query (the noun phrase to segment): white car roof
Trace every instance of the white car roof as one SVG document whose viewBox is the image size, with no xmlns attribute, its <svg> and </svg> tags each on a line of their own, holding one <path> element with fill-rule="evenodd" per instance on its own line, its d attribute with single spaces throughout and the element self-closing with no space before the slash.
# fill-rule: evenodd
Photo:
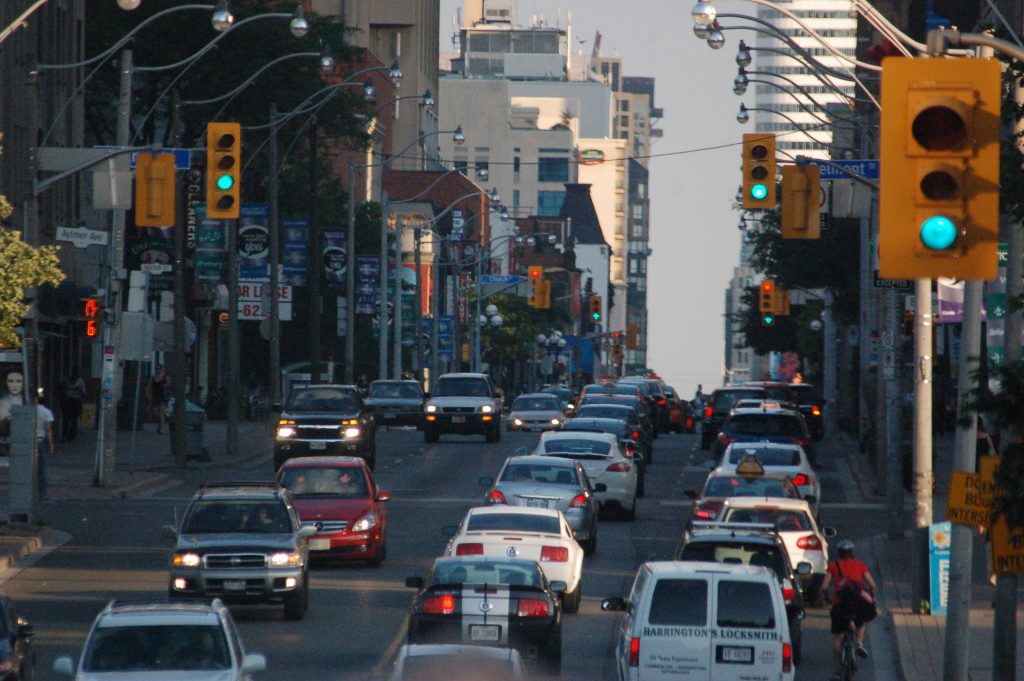
<svg viewBox="0 0 1024 681">
<path fill-rule="evenodd" d="M 749 508 L 769 506 L 787 510 L 802 510 L 810 514 L 812 513 L 807 500 L 776 497 L 765 498 L 763 497 L 730 497 L 725 500 L 722 510 L 723 512 L 728 508 Z"/>
<path fill-rule="evenodd" d="M 542 443 L 553 440 L 559 440 L 564 439 L 568 440 L 589 439 L 605 441 L 617 446 L 618 440 L 614 434 L 588 431 L 567 431 L 565 432 L 551 431 L 542 434 L 540 442 Z"/>
<path fill-rule="evenodd" d="M 468 510 L 468 515 L 509 514 L 535 515 L 539 516 L 558 517 L 562 515 L 561 511 L 554 509 L 546 509 L 531 507 L 511 506 L 503 505 L 474 507 Z"/>
<path fill-rule="evenodd" d="M 763 441 L 765 442 L 734 442 L 727 445 L 726 452 L 729 453 L 736 449 L 751 450 L 751 453 L 756 454 L 756 450 L 772 449 L 793 450 L 801 450 L 803 446 L 793 443 L 780 443 Z"/>
<path fill-rule="evenodd" d="M 504 647 L 454 644 L 404 644 L 400 650 L 399 655 L 407 657 L 428 656 L 445 656 L 467 654 L 477 658 L 485 657 L 497 660 L 509 660 L 521 657 L 516 649 Z"/>
<path fill-rule="evenodd" d="M 119 609 L 101 614 L 97 624 L 97 628 L 118 627 L 153 626 L 186 626 L 193 625 L 220 626 L 220 620 L 217 613 L 208 609 L 204 611 L 194 609 L 180 610 L 172 608 L 136 609 Z"/>
<path fill-rule="evenodd" d="M 547 455 L 535 455 L 530 454 L 526 455 L 513 456 L 506 459 L 506 463 L 510 462 L 523 463 L 532 463 L 553 466 L 563 466 L 566 468 L 574 468 L 574 462 L 569 459 L 561 459 Z"/>
<path fill-rule="evenodd" d="M 703 561 L 652 561 L 644 564 L 654 575 L 691 575 L 699 573 L 720 573 L 736 575 L 771 575 L 774 580 L 774 574 L 770 572 L 768 568 L 761 566 L 751 566 L 743 564 L 722 563 Z"/>
</svg>

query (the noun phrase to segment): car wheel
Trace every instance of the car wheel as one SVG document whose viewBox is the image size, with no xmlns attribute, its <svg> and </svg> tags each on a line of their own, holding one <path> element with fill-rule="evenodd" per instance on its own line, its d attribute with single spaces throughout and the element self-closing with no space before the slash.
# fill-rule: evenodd
<svg viewBox="0 0 1024 681">
<path fill-rule="evenodd" d="M 580 605 L 581 599 L 582 580 L 580 580 L 575 590 L 570 593 L 564 593 L 562 598 L 563 608 L 563 612 L 570 614 L 578 611 Z"/>
<path fill-rule="evenodd" d="M 439 440 L 440 434 L 435 430 L 428 428 L 424 427 L 423 431 L 424 439 L 424 443 L 437 443 Z"/>
<path fill-rule="evenodd" d="M 293 592 L 286 595 L 284 601 L 284 613 L 285 619 L 292 621 L 302 620 L 308 607 L 308 577 L 304 577 L 302 586 Z"/>
<path fill-rule="evenodd" d="M 792 649 L 792 654 L 793 664 L 798 667 L 801 663 L 802 657 L 802 634 L 800 622 L 796 621 L 795 628 L 791 623 L 790 630 Z"/>
</svg>

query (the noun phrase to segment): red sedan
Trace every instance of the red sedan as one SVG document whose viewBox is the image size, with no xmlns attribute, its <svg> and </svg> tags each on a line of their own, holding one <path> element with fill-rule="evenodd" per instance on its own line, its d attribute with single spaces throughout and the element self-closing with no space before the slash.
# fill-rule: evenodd
<svg viewBox="0 0 1024 681">
<path fill-rule="evenodd" d="M 377 486 L 364 460 L 357 457 L 301 457 L 287 460 L 278 471 L 277 478 L 290 492 L 303 525 L 315 525 L 320 530 L 308 540 L 310 558 L 368 561 L 373 566 L 379 566 L 386 556 L 386 533 L 387 517 L 384 503 L 391 495 Z"/>
</svg>

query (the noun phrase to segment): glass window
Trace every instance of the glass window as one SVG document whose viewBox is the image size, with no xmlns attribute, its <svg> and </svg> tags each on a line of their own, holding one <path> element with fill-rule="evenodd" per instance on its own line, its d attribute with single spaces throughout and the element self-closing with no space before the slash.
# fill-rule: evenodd
<svg viewBox="0 0 1024 681">
<path fill-rule="evenodd" d="M 558 216 L 565 196 L 565 191 L 539 191 L 537 202 L 537 215 L 542 216 Z"/>
<path fill-rule="evenodd" d="M 519 156 L 515 156 L 513 160 L 513 173 L 519 173 L 520 169 L 521 161 Z"/>
<path fill-rule="evenodd" d="M 579 480 L 574 469 L 567 465 L 523 464 L 508 465 L 502 473 L 500 478 L 501 482 L 512 483 L 519 482 L 549 484 L 568 485 L 579 488 Z"/>
<path fill-rule="evenodd" d="M 724 430 L 732 434 L 776 436 L 801 436 L 803 431 L 798 417 L 789 415 L 753 414 L 737 414 L 729 419 Z"/>
<path fill-rule="evenodd" d="M 759 461 L 766 466 L 795 466 L 800 464 L 800 458 L 799 451 L 793 448 L 781 447 L 742 448 L 734 446 L 730 450 L 730 463 L 737 464 L 744 455 L 751 454 L 756 455 Z"/>
<path fill-rule="evenodd" d="M 94 630 L 83 663 L 83 670 L 89 672 L 137 672 L 163 670 L 226 670 L 232 667 L 227 642 L 222 629 L 215 625 L 159 625 L 151 626 L 101 627 Z"/>
<path fill-rule="evenodd" d="M 284 409 L 288 411 L 346 411 L 358 408 L 358 402 L 354 393 L 343 389 L 331 388 L 318 389 L 314 388 L 293 390 Z"/>
<path fill-rule="evenodd" d="M 517 208 L 520 204 L 520 190 L 513 190 L 513 200 L 512 205 Z"/>
<path fill-rule="evenodd" d="M 455 169 L 463 174 L 467 174 L 468 170 L 468 159 L 456 159 L 453 163 Z"/>
<path fill-rule="evenodd" d="M 538 181 L 543 182 L 567 182 L 569 178 L 569 162 L 567 158 L 549 157 L 540 157 L 538 160 Z"/>
<path fill-rule="evenodd" d="M 556 440 L 548 440 L 544 443 L 545 449 L 545 453 L 590 453 L 602 455 L 608 455 L 611 449 L 610 442 L 591 439 L 560 438 Z"/>
<path fill-rule="evenodd" d="M 652 625 L 705 626 L 707 621 L 707 604 L 708 588 L 707 581 L 703 579 L 660 579 L 655 586 L 651 601 L 648 623 Z"/>
<path fill-rule="evenodd" d="M 558 515 L 530 515 L 522 513 L 492 513 L 486 514 L 478 513 L 471 516 L 466 528 L 467 531 L 484 531 L 493 530 L 513 532 L 517 531 L 546 533 L 551 534 L 560 534 Z"/>
<path fill-rule="evenodd" d="M 443 377 L 438 380 L 434 395 L 437 396 L 457 396 L 480 397 L 490 397 L 490 392 L 487 381 L 479 378 L 459 377 Z"/>
<path fill-rule="evenodd" d="M 774 609 L 768 584 L 760 582 L 733 581 L 722 579 L 718 585 L 717 623 L 719 627 L 758 628 L 770 629 L 775 627 Z"/>
<path fill-rule="evenodd" d="M 556 411 L 560 409 L 560 405 L 557 399 L 553 397 L 549 398 L 539 397 L 520 397 L 515 400 L 512 407 L 512 411 Z"/>
<path fill-rule="evenodd" d="M 731 508 L 724 518 L 724 522 L 772 524 L 781 532 L 794 531 L 808 531 L 812 529 L 810 521 L 806 513 L 801 511 L 765 508 Z"/>
<path fill-rule="evenodd" d="M 620 110 L 627 113 L 630 109 L 630 101 L 627 99 L 621 99 L 619 102 L 620 106 Z"/>
</svg>

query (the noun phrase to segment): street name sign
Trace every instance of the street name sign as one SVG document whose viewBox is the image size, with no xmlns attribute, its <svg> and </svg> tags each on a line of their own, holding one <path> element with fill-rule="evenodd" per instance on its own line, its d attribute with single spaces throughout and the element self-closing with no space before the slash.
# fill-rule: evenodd
<svg viewBox="0 0 1024 681">
<path fill-rule="evenodd" d="M 524 280 L 524 277 L 517 275 L 481 275 L 480 280 L 480 284 L 493 284 L 508 285 L 517 284 Z"/>
<path fill-rule="evenodd" d="M 879 159 L 831 160 L 827 163 L 809 159 L 811 163 L 820 166 L 820 181 L 848 179 L 855 175 L 865 179 L 879 180 Z M 842 168 L 850 172 L 844 172 L 835 166 Z"/>
<path fill-rule="evenodd" d="M 57 227 L 56 239 L 60 241 L 66 241 L 71 243 L 77 248 L 84 248 L 91 245 L 106 246 L 109 242 L 109 232 L 105 231 L 63 226 Z"/>
</svg>

